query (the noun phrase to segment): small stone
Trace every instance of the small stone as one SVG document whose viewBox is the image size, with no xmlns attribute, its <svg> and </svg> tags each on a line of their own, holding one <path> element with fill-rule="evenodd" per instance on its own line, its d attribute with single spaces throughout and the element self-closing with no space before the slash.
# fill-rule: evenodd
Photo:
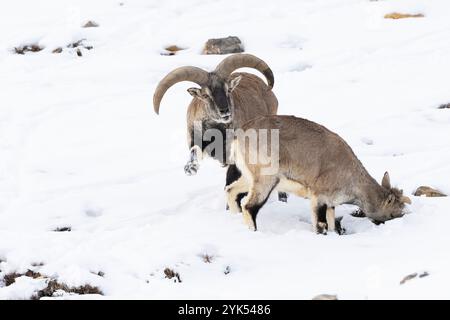
<svg viewBox="0 0 450 320">
<path fill-rule="evenodd" d="M 74 42 L 67 45 L 68 48 L 77 48 L 76 52 L 78 56 L 82 57 L 82 53 L 80 49 L 81 48 L 83 48 L 89 50 L 93 49 L 93 46 L 87 45 L 83 42 L 87 39 L 81 39 L 79 40 Z"/>
<path fill-rule="evenodd" d="M 38 52 L 42 50 L 43 48 L 42 49 L 39 45 L 33 44 L 35 45 L 31 45 L 31 49 L 30 47 L 29 51 L 34 52 Z"/>
<path fill-rule="evenodd" d="M 231 267 L 230 266 L 226 266 L 224 272 L 225 275 L 228 275 L 231 271 Z"/>
<path fill-rule="evenodd" d="M 323 294 L 319 295 L 318 295 L 311 299 L 314 300 L 338 300 L 337 295 Z"/>
<path fill-rule="evenodd" d="M 67 47 L 70 48 L 75 48 L 83 44 L 81 43 L 86 39 L 81 39 L 77 41 L 69 44 Z"/>
<path fill-rule="evenodd" d="M 437 108 L 440 109 L 450 109 L 450 103 L 445 103 L 447 104 L 442 104 Z"/>
<path fill-rule="evenodd" d="M 42 262 L 35 262 L 30 264 L 32 265 L 30 266 L 36 267 L 40 267 L 44 266 L 44 263 Z"/>
<path fill-rule="evenodd" d="M 26 273 L 25 272 L 24 276 L 30 277 L 34 279 L 40 279 L 45 278 L 38 272 L 34 272 L 36 271 L 30 270 L 28 269 Z"/>
<path fill-rule="evenodd" d="M 400 282 L 401 285 L 417 277 L 418 274 L 416 273 L 412 273 L 414 274 L 410 274 L 404 277 Z"/>
<path fill-rule="evenodd" d="M 62 47 L 57 47 L 59 48 L 55 48 L 52 52 L 53 53 L 62 53 L 63 50 Z"/>
<path fill-rule="evenodd" d="M 23 55 L 25 52 L 24 47 L 15 47 L 14 50 L 16 54 L 18 54 Z"/>
<path fill-rule="evenodd" d="M 421 186 L 416 189 L 417 190 L 413 193 L 415 197 L 416 196 L 435 197 L 446 197 L 447 195 L 440 191 L 436 189 L 432 188 L 428 186 Z"/>
<path fill-rule="evenodd" d="M 52 231 L 56 232 L 71 232 L 72 230 L 70 226 L 65 226 L 67 227 L 58 227 Z"/>
<path fill-rule="evenodd" d="M 242 42 L 238 37 L 234 36 L 230 36 L 226 38 L 210 39 L 206 42 L 202 54 L 220 54 L 239 53 L 244 52 L 244 48 Z"/>
<path fill-rule="evenodd" d="M 429 276 L 429 273 L 426 271 L 423 272 L 419 274 L 417 273 L 413 273 L 408 275 L 403 278 L 400 282 L 401 285 L 405 284 L 406 282 L 411 280 L 417 278 L 417 275 L 419 278 L 423 278 Z"/>
<path fill-rule="evenodd" d="M 82 27 L 85 28 L 99 27 L 99 24 L 94 21 L 90 20 L 89 21 L 85 23 Z"/>
</svg>

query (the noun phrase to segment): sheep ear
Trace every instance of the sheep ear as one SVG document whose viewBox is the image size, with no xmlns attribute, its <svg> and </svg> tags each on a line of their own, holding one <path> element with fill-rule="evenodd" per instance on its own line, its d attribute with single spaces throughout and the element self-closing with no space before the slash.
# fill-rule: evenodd
<svg viewBox="0 0 450 320">
<path fill-rule="evenodd" d="M 389 189 L 391 188 L 390 179 L 388 172 L 385 172 L 384 176 L 383 177 L 381 185 L 385 188 Z"/>
<path fill-rule="evenodd" d="M 188 92 L 191 96 L 195 97 L 199 97 L 201 94 L 201 90 L 197 88 L 190 88 L 186 90 L 188 91 Z"/>
<path fill-rule="evenodd" d="M 412 202 L 410 198 L 406 196 L 402 196 L 400 200 L 401 200 L 401 202 L 409 204 L 413 203 Z"/>
<path fill-rule="evenodd" d="M 238 76 L 231 80 L 229 88 L 230 92 L 231 92 L 237 87 L 240 82 L 242 78 L 242 76 Z"/>
</svg>

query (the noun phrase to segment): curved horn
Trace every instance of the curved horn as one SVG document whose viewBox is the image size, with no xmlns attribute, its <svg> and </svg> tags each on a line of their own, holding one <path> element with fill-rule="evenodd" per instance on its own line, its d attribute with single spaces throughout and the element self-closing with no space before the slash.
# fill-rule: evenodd
<svg viewBox="0 0 450 320">
<path fill-rule="evenodd" d="M 216 68 L 215 72 L 225 78 L 227 78 L 231 73 L 237 69 L 245 67 L 253 68 L 259 71 L 266 77 L 269 86 L 272 90 L 274 83 L 274 78 L 273 73 L 269 66 L 262 60 L 255 56 L 250 54 L 234 54 L 224 59 Z"/>
<path fill-rule="evenodd" d="M 207 83 L 208 77 L 208 73 L 204 70 L 196 67 L 188 66 L 184 66 L 186 67 L 181 67 L 174 70 L 165 76 L 159 83 L 156 89 L 153 97 L 153 101 L 154 111 L 159 114 L 160 103 L 165 93 L 170 87 L 179 82 L 184 81 L 190 81 L 196 83 L 201 86 Z"/>
</svg>

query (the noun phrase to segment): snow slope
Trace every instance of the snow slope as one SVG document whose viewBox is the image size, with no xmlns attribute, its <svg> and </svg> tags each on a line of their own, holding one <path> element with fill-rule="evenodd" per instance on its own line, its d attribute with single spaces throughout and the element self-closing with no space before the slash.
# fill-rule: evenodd
<svg viewBox="0 0 450 320">
<path fill-rule="evenodd" d="M 320 293 L 336 294 L 342 299 L 450 298 L 449 198 L 412 198 L 409 215 L 377 227 L 365 219 L 351 218 L 349 206 L 337 209 L 349 234 L 320 236 L 311 232 L 308 201 L 291 196 L 287 205 L 271 198 L 258 217 L 259 232 L 248 232 L 240 217 L 224 211 L 224 169 L 211 159 L 203 162 L 197 176 L 187 177 L 182 170 L 188 156 L 185 138 L 185 109 L 191 98 L 184 90 L 193 85 L 185 83 L 173 87 L 163 99 L 160 117 L 153 114 L 152 95 L 157 82 L 168 72 L 177 66 L 194 65 L 210 70 L 225 57 L 199 55 L 207 38 L 238 35 L 248 51 L 266 60 L 275 73 L 275 91 L 280 103 L 279 113 L 298 115 L 323 124 L 344 137 L 377 181 L 387 169 L 393 182 L 409 195 L 420 185 L 430 185 L 450 194 L 450 110 L 437 110 L 438 104 L 450 102 L 450 3 L 445 0 L 376 1 L 362 0 L 282 0 L 274 2 L 209 0 L 163 1 L 136 0 L 108 1 L 6 0 L 0 12 L 0 278 L 8 273 L 34 270 L 72 286 L 88 284 L 98 286 L 108 298 L 174 299 L 183 298 L 228 298 L 309 299 Z M 0 285 L 0 299 L 26 299 L 45 285 L 45 280 L 20 277 L 11 286 Z M 52 50 L 84 38 L 93 50 L 82 49 L 83 56 L 79 58 L 71 48 L 59 54 L 51 54 Z M 424 19 L 383 20 L 384 14 L 394 11 L 426 14 Z M 46 49 L 20 56 L 12 53 L 14 47 L 37 42 Z M 174 56 L 160 56 L 163 46 L 173 44 L 190 48 Z M 166 266 L 178 272 L 183 282 L 177 284 L 163 276 Z M 398 284 L 406 275 L 427 270 L 430 276 Z M 79 28 L 88 19 L 100 23 L 98 28 Z M 72 232 L 53 232 L 55 228 L 70 227 Z M 211 256 L 211 263 L 205 263 L 204 255 Z"/>
</svg>

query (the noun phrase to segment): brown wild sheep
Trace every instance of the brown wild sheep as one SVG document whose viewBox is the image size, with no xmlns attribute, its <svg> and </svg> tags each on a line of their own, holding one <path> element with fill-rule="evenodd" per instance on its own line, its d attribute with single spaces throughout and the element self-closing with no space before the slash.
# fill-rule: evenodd
<svg viewBox="0 0 450 320">
<path fill-rule="evenodd" d="M 405 203 L 411 203 L 410 199 L 402 194 L 402 190 L 391 187 L 388 172 L 384 174 L 381 185 L 372 178 L 346 142 L 336 134 L 324 127 L 308 120 L 291 116 L 263 116 L 249 121 L 242 128 L 243 132 L 237 132 L 232 143 L 232 155 L 238 168 L 242 172 L 242 176 L 226 188 L 228 195 L 228 203 L 232 212 L 241 210 L 235 203 L 237 193 L 249 192 L 242 202 L 242 209 L 245 222 L 252 230 L 256 230 L 256 216 L 273 189 L 311 199 L 313 228 L 318 233 L 326 233 L 326 230 L 335 230 L 335 206 L 342 204 L 354 204 L 360 207 L 370 219 L 381 222 L 402 216 Z M 270 156 L 260 152 L 262 147 L 259 141 L 247 143 L 248 135 L 241 134 L 248 129 L 255 130 L 267 129 L 269 135 L 268 140 L 276 136 L 271 129 L 276 129 L 279 139 L 276 150 L 271 150 Z M 264 170 L 273 158 L 278 160 L 276 169 L 266 175 Z M 252 154 L 258 156 L 256 161 L 252 161 Z M 256 140 L 262 140 L 256 135 Z"/>
</svg>

